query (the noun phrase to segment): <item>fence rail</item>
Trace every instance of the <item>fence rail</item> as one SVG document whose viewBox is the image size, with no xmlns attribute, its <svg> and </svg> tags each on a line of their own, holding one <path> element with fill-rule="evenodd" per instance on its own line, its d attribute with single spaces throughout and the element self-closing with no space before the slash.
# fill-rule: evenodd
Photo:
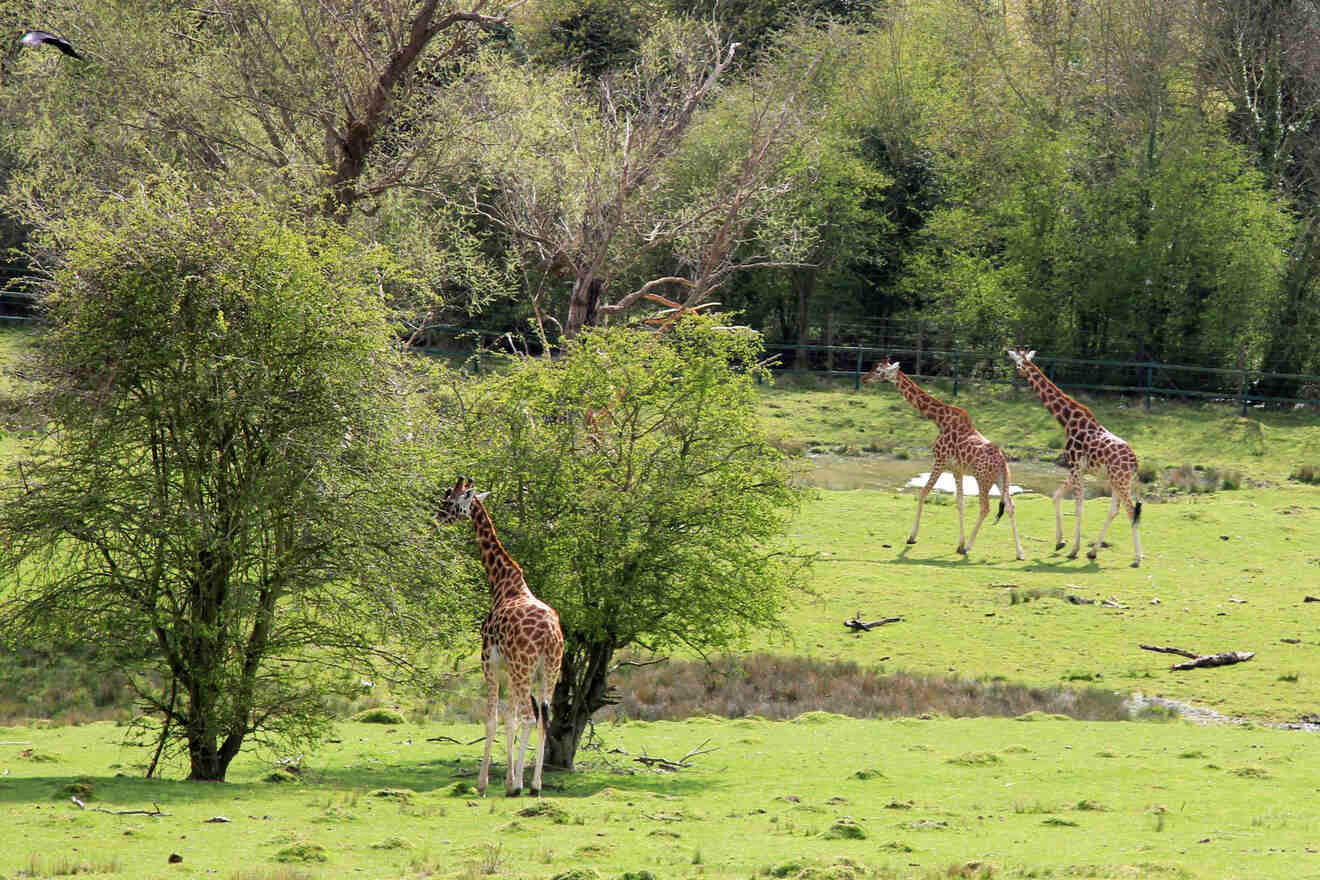
<svg viewBox="0 0 1320 880">
<path fill-rule="evenodd" d="M 1298 404 L 1320 406 L 1320 375 L 1277 373 L 1245 368 L 1224 368 L 1154 362 L 1072 358 L 1039 355 L 1034 359 L 1048 377 L 1066 391 L 1089 391 L 1142 396 L 1147 410 L 1153 398 L 1195 398 L 1231 402 L 1241 407 L 1244 416 L 1253 404 Z M 915 377 L 952 379 L 952 395 L 957 396 L 960 386 L 970 381 L 1017 385 L 1020 380 L 1005 353 L 873 345 L 826 345 L 766 344 L 766 351 L 781 354 L 807 352 L 809 361 L 825 367 L 798 369 L 780 362 L 772 366 L 777 372 L 807 374 L 850 379 L 858 389 L 862 378 L 880 356 L 897 356 Z M 482 370 L 482 355 L 489 345 L 526 350 L 537 344 L 526 335 L 488 329 L 433 324 L 413 351 L 431 356 L 469 356 L 475 369 Z M 1300 396 L 1265 395 L 1254 390 L 1261 382 L 1278 379 L 1297 384 L 1303 392 Z M 0 325 L 30 321 L 31 317 L 0 314 Z M 1174 376 L 1192 377 L 1189 387 L 1180 387 Z M 448 346 L 439 344 L 444 337 L 460 344 Z M 459 340 L 475 342 L 470 351 Z M 847 364 L 848 369 L 836 369 L 837 364 Z M 1111 381 L 1128 377 L 1136 381 Z"/>
<path fill-rule="evenodd" d="M 1063 390 L 1090 391 L 1143 396 L 1145 409 L 1149 409 L 1153 398 L 1201 398 L 1239 404 L 1244 415 L 1252 404 L 1302 404 L 1320 406 L 1320 375 L 1276 373 L 1245 368 L 1235 369 L 1161 363 L 1152 361 L 1125 361 L 1038 356 L 1033 361 Z M 960 385 L 972 380 L 1017 385 L 1020 380 L 1006 354 L 921 348 L 779 344 L 766 345 L 767 352 L 789 353 L 808 352 L 813 362 L 827 365 L 823 368 L 798 369 L 776 364 L 776 371 L 853 379 L 855 388 L 881 354 L 891 356 L 912 367 L 910 375 L 929 378 L 940 377 L 952 379 L 954 397 Z M 1263 381 L 1276 379 L 1298 383 L 1307 393 L 1302 396 L 1286 396 L 1257 393 L 1254 389 Z M 1178 387 L 1174 374 L 1196 377 L 1195 387 Z M 1096 377 L 1120 377 L 1125 374 L 1136 377 L 1136 382 L 1098 381 Z M 848 369 L 837 369 L 834 365 L 847 363 Z"/>
</svg>

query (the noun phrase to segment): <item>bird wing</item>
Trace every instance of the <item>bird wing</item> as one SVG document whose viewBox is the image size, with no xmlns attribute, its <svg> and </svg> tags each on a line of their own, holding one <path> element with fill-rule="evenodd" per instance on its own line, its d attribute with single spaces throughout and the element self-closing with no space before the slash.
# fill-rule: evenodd
<svg viewBox="0 0 1320 880">
<path fill-rule="evenodd" d="M 32 30 L 25 33 L 20 41 L 29 46 L 38 46 L 43 43 L 49 43 L 68 56 L 81 59 L 82 57 L 67 40 L 54 34 L 39 30 Z"/>
</svg>

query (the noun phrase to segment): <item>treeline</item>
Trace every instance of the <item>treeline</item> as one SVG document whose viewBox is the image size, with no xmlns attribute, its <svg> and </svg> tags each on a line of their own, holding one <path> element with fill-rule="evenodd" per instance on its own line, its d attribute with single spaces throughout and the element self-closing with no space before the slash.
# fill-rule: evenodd
<svg viewBox="0 0 1320 880">
<path fill-rule="evenodd" d="M 528 3 L 405 1 L 140 2 L 130 9 L 109 0 L 18 0 L 2 7 L 5 31 L 36 25 L 60 33 L 85 57 L 77 61 L 46 46 L 13 52 L 4 67 L 0 113 L 1 241 L 20 250 L 6 265 L 39 276 L 62 259 L 44 231 L 96 211 L 166 166 L 199 189 L 218 188 L 291 215 L 332 217 L 361 242 L 385 246 L 411 270 L 387 289 L 404 338 L 437 324 L 508 328 L 553 341 L 593 324 L 642 320 L 675 308 L 710 308 L 764 331 L 769 342 L 866 342 L 876 319 L 919 324 L 935 348 L 992 349 L 1014 340 L 1058 356 L 1127 358 L 1295 373 L 1320 373 L 1320 241 L 1315 118 L 1320 105 L 1320 4 L 1298 0 L 915 0 L 911 2 L 542 0 Z M 1296 392 L 1285 379 L 1271 394 Z"/>
</svg>

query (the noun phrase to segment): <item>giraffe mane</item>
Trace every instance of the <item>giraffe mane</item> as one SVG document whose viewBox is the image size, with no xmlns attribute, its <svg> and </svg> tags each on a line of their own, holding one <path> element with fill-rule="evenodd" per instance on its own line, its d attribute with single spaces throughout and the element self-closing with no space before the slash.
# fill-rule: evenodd
<svg viewBox="0 0 1320 880">
<path fill-rule="evenodd" d="M 1067 393 L 1047 376 L 1033 360 L 1024 357 L 1024 363 L 1034 370 L 1055 389 L 1058 394 L 1064 401 L 1082 412 L 1091 420 L 1099 424 L 1099 421 L 1091 409 Z"/>
</svg>

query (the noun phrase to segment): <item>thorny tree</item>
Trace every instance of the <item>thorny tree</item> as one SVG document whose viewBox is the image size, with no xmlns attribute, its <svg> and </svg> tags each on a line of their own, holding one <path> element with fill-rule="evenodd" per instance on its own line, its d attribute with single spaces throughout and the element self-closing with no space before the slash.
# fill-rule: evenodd
<svg viewBox="0 0 1320 880">
<path fill-rule="evenodd" d="M 389 647 L 421 633 L 444 642 L 460 600 L 442 587 L 447 563 L 416 489 L 427 477 L 424 418 L 414 418 L 407 381 L 377 289 L 384 263 L 331 229 L 299 235 L 295 225 L 240 202 L 210 203 L 171 178 L 130 200 L 109 203 L 103 216 L 57 229 L 68 263 L 50 282 L 48 326 L 36 343 L 37 406 L 49 415 L 51 430 L 32 444 L 0 492 L 1 638 L 97 645 L 97 659 L 129 676 L 151 718 L 165 718 L 160 739 L 186 751 L 190 779 L 220 781 L 245 742 L 293 744 L 315 741 L 330 719 L 328 697 L 359 695 L 362 675 L 407 671 L 405 659 Z"/>
</svg>

